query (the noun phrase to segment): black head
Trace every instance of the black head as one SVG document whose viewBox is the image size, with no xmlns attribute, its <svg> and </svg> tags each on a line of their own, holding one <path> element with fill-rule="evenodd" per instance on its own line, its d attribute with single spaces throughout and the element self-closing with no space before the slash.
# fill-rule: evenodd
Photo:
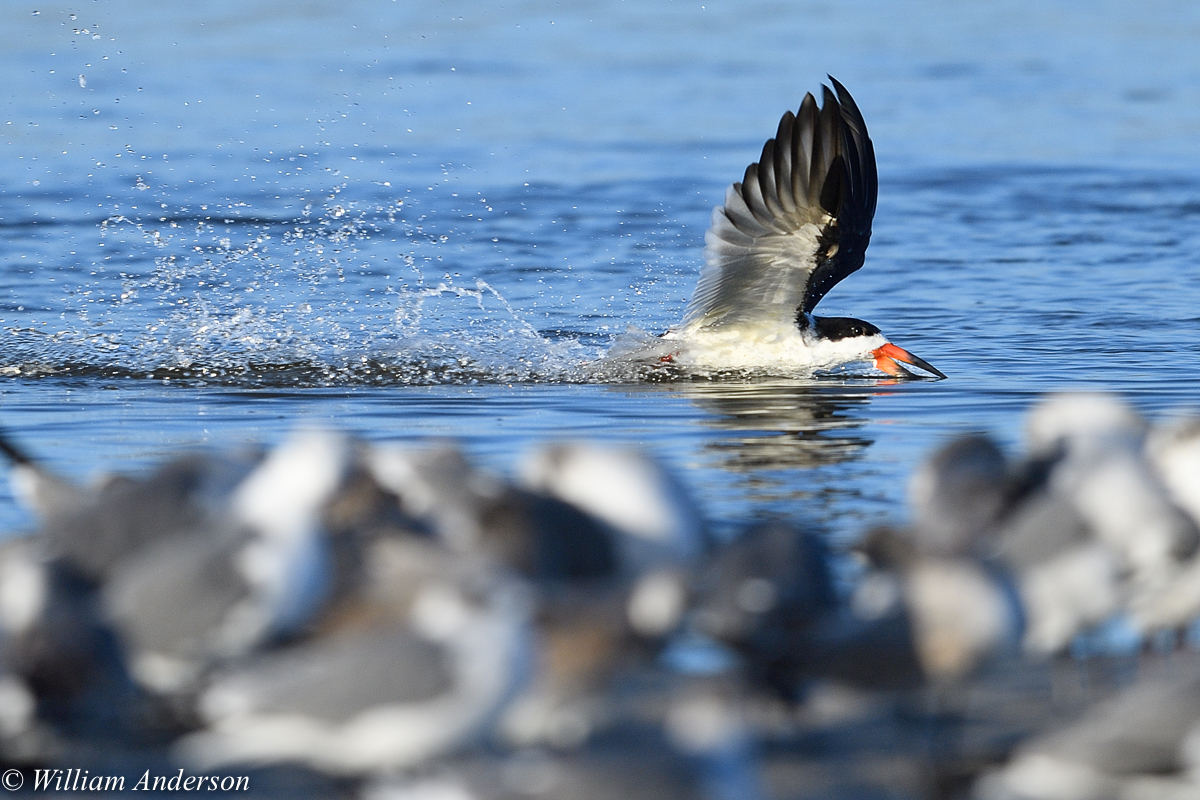
<svg viewBox="0 0 1200 800">
<path fill-rule="evenodd" d="M 845 339 L 870 336 L 882 334 L 880 329 L 869 322 L 853 318 L 839 317 L 813 317 L 813 325 L 818 338 L 831 341 L 839 341 Z"/>
</svg>

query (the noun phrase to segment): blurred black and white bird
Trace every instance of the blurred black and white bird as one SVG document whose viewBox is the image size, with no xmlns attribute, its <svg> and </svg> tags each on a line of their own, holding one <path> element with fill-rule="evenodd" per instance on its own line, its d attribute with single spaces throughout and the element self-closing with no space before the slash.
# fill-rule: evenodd
<svg viewBox="0 0 1200 800">
<path fill-rule="evenodd" d="M 997 521 L 1005 513 L 1011 493 L 1009 465 L 1002 450 L 990 437 L 982 434 L 968 434 L 953 438 L 924 460 L 909 481 L 909 497 L 913 520 L 910 530 L 917 550 L 926 555 L 952 557 L 977 555 L 983 546 L 981 541 L 990 534 Z"/>
<path fill-rule="evenodd" d="M 358 592 L 342 601 L 309 636 L 224 668 L 213 676 L 198 701 L 205 728 L 180 740 L 176 751 L 185 762 L 205 769 L 228 764 L 302 763 L 316 769 L 341 774 L 376 774 L 413 766 L 482 738 L 497 712 L 527 677 L 531 655 L 532 596 L 526 582 L 486 561 L 453 552 L 436 542 L 413 537 L 383 537 L 372 542 L 364 560 L 367 572 Z"/>
<path fill-rule="evenodd" d="M 659 567 L 685 564 L 702 556 L 710 546 L 702 514 L 691 495 L 675 476 L 654 459 L 634 448 L 578 441 L 553 443 L 532 450 L 517 466 L 518 479 L 523 486 L 531 491 L 566 502 L 605 522 L 622 535 L 619 540 L 620 559 L 626 568 L 638 572 Z"/>
<path fill-rule="evenodd" d="M 190 455 L 172 459 L 143 477 L 115 476 L 83 488 L 61 480 L 9 445 L 6 450 L 15 462 L 14 481 L 40 517 L 39 543 L 57 570 L 77 576 L 94 590 L 106 621 L 115 629 L 126 652 L 130 673 L 145 687 L 160 694 L 188 693 L 211 664 L 244 655 L 269 640 L 291 633 L 306 624 L 327 598 L 333 581 L 330 548 L 322 528 L 322 511 L 345 479 L 350 447 L 344 436 L 316 431 L 298 433 L 262 459 L 246 455 Z"/>
<path fill-rule="evenodd" d="M 815 677 L 810 647 L 813 636 L 836 607 L 837 601 L 830 570 L 828 549 L 818 536 L 775 521 L 753 527 L 716 552 L 696 577 L 696 599 L 690 612 L 691 623 L 698 632 L 728 646 L 742 656 L 746 673 L 753 683 L 789 698 L 795 697 L 805 680 Z"/>
<path fill-rule="evenodd" d="M 1028 445 L 1031 457 L 1047 462 L 1044 482 L 1011 514 L 1008 524 L 997 538 L 999 559 L 1023 571 L 1022 592 L 1028 611 L 1027 647 L 1036 653 L 1062 650 L 1076 633 L 1117 614 L 1123 614 L 1133 626 L 1147 632 L 1183 623 L 1170 608 L 1182 577 L 1200 549 L 1200 534 L 1194 521 L 1177 505 L 1146 456 L 1147 422 L 1119 399 L 1102 393 L 1052 395 L 1039 403 L 1029 412 Z"/>
<path fill-rule="evenodd" d="M 226 495 L 226 503 L 187 529 L 173 532 L 142 548 L 113 567 L 102 591 L 107 614 L 123 640 L 133 675 L 150 690 L 165 694 L 189 692 L 212 665 L 241 656 L 274 639 L 294 633 L 307 624 L 328 598 L 335 578 L 331 548 L 322 526 L 322 512 L 346 476 L 350 449 L 345 436 L 319 431 L 305 431 L 294 435 L 276 448 Z"/>
<path fill-rule="evenodd" d="M 192 454 L 171 458 L 142 477 L 119 474 L 102 475 L 87 484 L 75 484 L 53 473 L 0 436 L 0 447 L 13 463 L 11 479 L 16 497 L 37 516 L 40 536 L 49 557 L 58 558 L 96 585 L 105 582 L 124 559 L 166 538 L 190 536 L 211 528 L 211 514 L 221 511 L 234 487 L 248 474 L 258 459 L 254 453 L 215 456 Z"/>
</svg>

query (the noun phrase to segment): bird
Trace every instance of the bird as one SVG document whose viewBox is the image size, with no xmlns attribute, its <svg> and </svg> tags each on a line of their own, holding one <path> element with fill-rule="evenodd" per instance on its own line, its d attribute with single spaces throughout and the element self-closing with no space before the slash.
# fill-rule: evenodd
<svg viewBox="0 0 1200 800">
<path fill-rule="evenodd" d="M 822 106 L 807 92 L 797 112 L 784 113 L 775 137 L 765 143 L 760 158 L 746 169 L 743 179 L 728 186 L 723 205 L 715 208 L 705 237 L 704 264 L 681 325 L 668 331 L 647 353 L 659 362 L 687 368 L 763 370 L 787 374 L 833 368 L 856 362 L 870 362 L 880 371 L 897 378 L 917 377 L 906 365 L 940 380 L 945 374 L 887 339 L 876 325 L 858 318 L 815 316 L 814 308 L 835 285 L 863 266 L 877 203 L 878 179 L 873 145 L 860 109 L 844 86 L 830 75 L 833 89 L 822 85 Z"/>
<path fill-rule="evenodd" d="M 1166 488 L 1173 502 L 1200 526 L 1200 418 L 1194 412 L 1190 415 L 1179 415 L 1155 427 L 1146 441 L 1147 457 L 1155 473 Z"/>
<path fill-rule="evenodd" d="M 325 773 L 349 775 L 377 774 L 412 767 L 475 740 L 526 677 L 530 646 L 530 596 L 524 581 L 485 559 L 458 553 L 434 540 L 410 535 L 382 536 L 369 544 L 362 584 L 310 635 L 216 670 L 197 703 L 205 726 L 175 743 L 179 760 L 206 769 L 228 764 L 302 763 Z"/>
<path fill-rule="evenodd" d="M 168 695 L 189 693 L 208 669 L 223 661 L 243 656 L 269 641 L 301 629 L 326 605 L 336 581 L 333 548 L 322 526 L 321 511 L 340 488 L 348 470 L 349 444 L 344 437 L 321 430 L 298 431 L 276 448 L 225 496 L 223 509 L 205 516 L 203 525 L 144 546 L 112 569 L 100 593 L 107 617 L 121 637 L 134 678 L 152 691 Z"/>
<path fill-rule="evenodd" d="M 219 457 L 195 453 L 177 455 L 143 475 L 106 474 L 87 484 L 76 484 L 57 474 L 7 438 L 0 434 L 0 450 L 12 464 L 11 480 L 16 498 L 38 518 L 40 536 L 49 557 L 56 558 L 87 581 L 97 585 L 106 582 L 125 560 L 164 540 L 175 537 L 196 535 L 205 529 L 212 512 L 257 463 L 256 454 L 242 453 Z"/>
<path fill-rule="evenodd" d="M 1155 455 L 1170 436 L 1159 430 L 1154 437 L 1159 446 L 1148 446 L 1149 424 L 1120 399 L 1103 393 L 1061 393 L 1048 397 L 1030 410 L 1027 437 L 1031 456 L 1049 463 L 1045 481 L 1011 516 L 1011 523 L 997 538 L 1006 561 L 1024 560 L 1029 601 L 1046 612 L 1032 615 L 1046 621 L 1059 620 L 1048 627 L 1032 626 L 1029 643 L 1040 641 L 1045 649 L 1058 649 L 1085 623 L 1095 623 L 1120 607 L 1136 630 L 1146 632 L 1185 624 L 1195 607 L 1194 566 L 1200 547 L 1200 531 L 1156 472 Z M 1037 564 L 1028 565 L 1036 552 Z"/>
<path fill-rule="evenodd" d="M 701 513 L 694 500 L 677 478 L 654 459 L 633 448 L 582 441 L 560 441 L 545 444 L 528 453 L 517 466 L 518 478 L 524 489 L 566 502 L 608 524 L 616 531 L 621 560 L 633 571 L 642 571 L 666 565 L 677 565 L 695 561 L 710 546 Z"/>
<path fill-rule="evenodd" d="M 1189 415 L 1177 415 L 1155 426 L 1147 437 L 1145 449 L 1146 461 L 1174 507 L 1187 516 L 1194 525 L 1200 525 L 1200 418 L 1193 413 Z M 1175 565 L 1176 569 L 1153 591 L 1138 598 L 1135 616 L 1147 628 L 1184 628 L 1200 615 L 1200 552 L 1193 551 Z"/>
<path fill-rule="evenodd" d="M 0 763 L 34 765 L 80 759 L 93 764 L 134 748 L 150 748 L 172 734 L 170 721 L 158 715 L 129 678 L 116 638 L 105 622 L 91 583 L 62 559 L 49 557 L 41 537 L 35 534 L 0 539 Z"/>
<path fill-rule="evenodd" d="M 697 631 L 736 650 L 746 662 L 745 672 L 751 681 L 785 697 L 792 697 L 809 664 L 810 646 L 809 637 L 836 608 L 836 597 L 827 548 L 819 536 L 773 520 L 753 527 L 715 553 L 698 575 L 699 595 L 690 616 Z"/>
<path fill-rule="evenodd" d="M 931 555 L 948 556 L 967 555 L 977 548 L 1006 508 L 1009 486 L 1008 465 L 1003 452 L 991 438 L 982 434 L 964 434 L 951 439 L 932 454 L 914 473 L 909 483 L 910 505 L 913 511 L 912 534 L 917 548 Z"/>
</svg>

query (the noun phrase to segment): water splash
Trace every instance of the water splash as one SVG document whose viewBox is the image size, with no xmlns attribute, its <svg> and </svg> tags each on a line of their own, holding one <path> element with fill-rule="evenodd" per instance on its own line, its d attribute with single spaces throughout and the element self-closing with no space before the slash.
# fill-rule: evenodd
<svg viewBox="0 0 1200 800">
<path fill-rule="evenodd" d="M 496 286 L 480 277 L 461 278 L 469 264 L 427 282 L 426 272 L 445 265 L 452 238 L 448 233 L 429 233 L 429 216 L 404 199 L 367 203 L 345 198 L 339 185 L 318 202 L 308 202 L 298 218 L 273 218 L 243 202 L 174 207 L 159 201 L 148 216 L 142 203 L 102 219 L 97 225 L 99 258 L 85 276 L 76 275 L 47 306 L 63 305 L 53 328 L 45 320 L 7 326 L 0 375 L 32 377 L 63 374 L 287 385 L 479 383 L 587 380 L 579 366 L 598 357 L 601 348 L 558 331 L 546 336 Z"/>
</svg>

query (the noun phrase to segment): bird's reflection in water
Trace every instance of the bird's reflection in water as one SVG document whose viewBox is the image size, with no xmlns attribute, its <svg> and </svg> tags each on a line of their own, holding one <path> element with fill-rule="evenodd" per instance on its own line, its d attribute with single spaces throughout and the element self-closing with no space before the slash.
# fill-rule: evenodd
<svg viewBox="0 0 1200 800">
<path fill-rule="evenodd" d="M 765 470 L 811 468 L 840 463 L 854 458 L 873 441 L 859 432 L 866 421 L 863 411 L 871 395 L 864 387 L 829 386 L 773 381 L 757 383 L 693 383 L 678 387 L 682 393 L 710 414 L 702 424 L 726 434 L 711 443 L 711 449 L 719 454 L 722 468 L 736 472 L 754 472 Z"/>
<path fill-rule="evenodd" d="M 844 382 L 765 379 L 728 381 L 677 381 L 643 386 L 645 391 L 667 391 L 687 398 L 706 412 L 698 424 L 709 431 L 699 449 L 702 467 L 738 474 L 741 490 L 750 493 L 754 505 L 762 512 L 777 504 L 780 511 L 792 506 L 796 500 L 817 501 L 804 503 L 810 513 L 855 499 L 845 496 L 858 484 L 840 469 L 826 469 L 855 462 L 874 441 L 863 432 L 868 419 L 866 410 L 872 396 L 880 391 L 880 381 Z"/>
</svg>

